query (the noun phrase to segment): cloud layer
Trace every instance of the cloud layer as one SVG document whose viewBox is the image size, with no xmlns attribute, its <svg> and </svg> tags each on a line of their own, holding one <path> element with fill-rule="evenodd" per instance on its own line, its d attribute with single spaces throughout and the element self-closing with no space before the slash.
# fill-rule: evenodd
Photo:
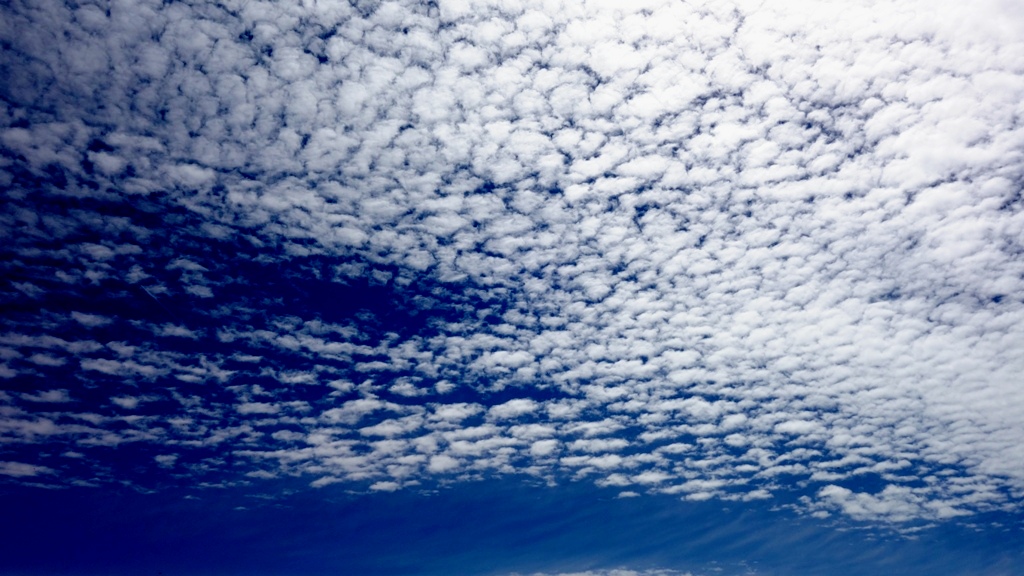
<svg viewBox="0 0 1024 576">
<path fill-rule="evenodd" d="M 1023 293 L 1024 47 L 1010 6 L 934 10 L 912 2 L 841 7 L 821 1 L 794 12 L 754 4 L 649 2 L 630 5 L 476 2 L 284 5 L 276 3 L 67 5 L 17 2 L 3 7 L 3 122 L 4 332 L 1 336 L 3 475 L 20 481 L 104 483 L 128 474 L 106 450 L 125 445 L 158 474 L 218 483 L 301 474 L 315 486 L 346 482 L 376 491 L 514 472 L 547 480 L 586 479 L 631 495 L 657 491 L 687 498 L 766 499 L 788 493 L 808 513 L 887 521 L 936 520 L 1014 506 L 1024 493 Z M 39 444 L 58 447 L 44 459 L 32 455 Z"/>
</svg>

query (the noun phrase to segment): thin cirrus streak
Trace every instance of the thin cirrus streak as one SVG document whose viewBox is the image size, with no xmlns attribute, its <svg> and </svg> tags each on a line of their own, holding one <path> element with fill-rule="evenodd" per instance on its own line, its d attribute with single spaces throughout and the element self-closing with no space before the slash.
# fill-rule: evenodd
<svg viewBox="0 0 1024 576">
<path fill-rule="evenodd" d="M 907 2 L 883 6 L 810 4 L 797 11 L 754 3 L 658 2 L 615 4 L 469 2 L 293 5 L 272 3 L 81 5 L 12 3 L 3 9 L 3 65 L 4 298 L 0 475 L 12 482 L 58 485 L 191 479 L 215 485 L 297 476 L 317 487 L 340 483 L 378 492 L 516 473 L 552 482 L 584 479 L 631 496 L 652 493 L 743 501 L 777 499 L 810 514 L 887 522 L 929 521 L 1016 508 L 1024 492 L 1022 357 L 1024 305 L 1021 127 L 1024 49 L 1011 8 L 993 3 L 944 13 Z"/>
</svg>

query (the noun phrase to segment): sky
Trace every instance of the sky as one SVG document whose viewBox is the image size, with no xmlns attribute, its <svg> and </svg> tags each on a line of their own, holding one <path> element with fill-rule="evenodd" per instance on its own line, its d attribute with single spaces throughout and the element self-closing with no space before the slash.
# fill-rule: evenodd
<svg viewBox="0 0 1024 576">
<path fill-rule="evenodd" d="M 0 571 L 13 575 L 132 574 L 196 575 L 447 574 L 510 576 L 677 576 L 771 574 L 1019 574 L 1024 556 L 1024 9 L 1010 0 L 853 2 L 635 1 L 226 2 L 13 0 L 0 4 L 0 496 Z"/>
</svg>

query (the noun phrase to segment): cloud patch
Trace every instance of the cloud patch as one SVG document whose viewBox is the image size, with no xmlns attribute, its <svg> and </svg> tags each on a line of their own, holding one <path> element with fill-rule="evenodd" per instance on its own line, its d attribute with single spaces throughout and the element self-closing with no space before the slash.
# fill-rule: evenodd
<svg viewBox="0 0 1024 576">
<path fill-rule="evenodd" d="M 5 461 L 0 463 L 0 475 L 16 478 L 23 478 L 34 477 L 42 475 L 48 475 L 56 473 L 56 471 L 48 467 L 20 462 Z"/>
<path fill-rule="evenodd" d="M 78 450 L 138 441 L 181 455 L 215 445 L 236 456 L 250 478 L 306 475 L 317 486 L 345 482 L 375 491 L 497 474 L 592 481 L 625 494 L 667 493 L 690 499 L 759 499 L 790 490 L 805 512 L 888 522 L 932 521 L 1011 506 L 1024 492 L 1021 450 L 1024 288 L 1021 42 L 1002 3 L 925 8 L 914 1 L 847 8 L 840 18 L 828 2 L 789 7 L 652 1 L 625 7 L 392 2 L 374 8 L 248 4 L 238 10 L 140 3 L 103 12 L 54 2 L 5 8 L 1 129 L 5 277 L 1 376 L 18 391 L 3 396 L 3 441 L 34 447 L 56 437 Z M 51 469 L 11 461 L 7 477 L 31 477 Z M 210 475 L 233 473 L 211 460 Z"/>
</svg>

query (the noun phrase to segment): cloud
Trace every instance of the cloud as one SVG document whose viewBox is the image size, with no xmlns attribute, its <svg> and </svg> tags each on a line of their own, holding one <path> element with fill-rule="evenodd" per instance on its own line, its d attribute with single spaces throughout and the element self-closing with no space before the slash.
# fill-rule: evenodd
<svg viewBox="0 0 1024 576">
<path fill-rule="evenodd" d="M 165 324 L 158 329 L 158 335 L 168 337 L 174 337 L 195 339 L 198 337 L 198 333 L 184 326 L 171 324 Z"/>
<path fill-rule="evenodd" d="M 539 406 L 537 402 L 528 398 L 515 399 L 510 400 L 502 404 L 491 407 L 488 411 L 489 416 L 496 419 L 511 419 L 531 413 L 537 410 Z"/>
<path fill-rule="evenodd" d="M 111 402 L 122 408 L 129 410 L 135 409 L 139 405 L 140 401 L 139 397 L 125 396 L 111 398 Z"/>
<path fill-rule="evenodd" d="M 173 468 L 178 458 L 178 455 L 172 454 L 166 454 L 164 455 L 158 455 L 154 456 L 154 459 L 160 467 L 165 468 Z"/>
<path fill-rule="evenodd" d="M 28 357 L 28 361 L 41 366 L 55 367 L 64 365 L 67 361 L 65 358 L 56 357 L 45 353 L 37 353 Z"/>
<path fill-rule="evenodd" d="M 277 414 L 281 408 L 274 404 L 261 402 L 247 402 L 237 405 L 236 410 L 241 414 Z"/>
<path fill-rule="evenodd" d="M 22 399 L 30 402 L 49 403 L 65 403 L 73 401 L 67 389 L 51 389 L 53 390 L 41 391 L 35 394 L 25 394 L 21 395 Z"/>
<path fill-rule="evenodd" d="M 84 313 L 76 311 L 72 311 L 71 314 L 72 318 L 77 322 L 87 327 L 100 327 L 111 323 L 112 319 L 106 317 L 101 315 Z"/>
<path fill-rule="evenodd" d="M 40 475 L 47 475 L 56 473 L 56 471 L 48 467 L 18 462 L 5 461 L 0 463 L 0 475 L 8 476 L 17 478 L 28 477 L 34 477 Z"/>
<path fill-rule="evenodd" d="M 709 6 L 667 2 L 552 8 L 543 3 L 388 3 L 374 8 L 248 4 L 237 11 L 137 4 L 107 14 L 48 1 L 40 11 L 11 6 L 1 64 L 8 73 L 0 141 L 4 149 L 3 266 L 13 280 L 2 294 L 18 313 L 5 322 L 0 376 L 49 391 L 3 398 L 5 439 L 44 443 L 44 428 L 75 444 L 154 441 L 184 452 L 215 444 L 246 458 L 252 475 L 307 474 L 315 486 L 344 482 L 391 491 L 421 480 L 517 472 L 547 478 L 587 479 L 629 494 L 658 490 L 690 499 L 755 499 L 791 489 L 809 513 L 899 522 L 999 509 L 1024 494 L 1021 447 L 1024 304 L 1019 103 L 1024 92 L 1015 16 L 998 1 L 970 8 L 902 1 L 888 6 L 849 6 L 839 18 L 830 3 L 766 7 L 740 2 Z M 90 404 L 81 411 L 34 415 L 59 396 Z M 125 416 L 154 382 L 153 414 Z M 50 384 L 78 365 L 79 380 Z M 886 487 L 870 492 L 858 484 L 867 478 Z M 100 387 L 104 401 L 80 392 Z"/>
<path fill-rule="evenodd" d="M 971 514 L 947 502 L 928 499 L 925 492 L 902 486 L 888 486 L 876 494 L 860 493 L 835 485 L 829 485 L 822 488 L 818 494 L 821 500 L 831 507 L 840 509 L 846 514 L 858 520 L 873 520 L 881 518 L 888 521 L 899 522 L 923 517 L 936 520 Z"/>
<path fill-rule="evenodd" d="M 431 457 L 428 469 L 432 472 L 447 472 L 458 468 L 460 465 L 459 461 L 447 455 L 439 455 Z"/>
</svg>

